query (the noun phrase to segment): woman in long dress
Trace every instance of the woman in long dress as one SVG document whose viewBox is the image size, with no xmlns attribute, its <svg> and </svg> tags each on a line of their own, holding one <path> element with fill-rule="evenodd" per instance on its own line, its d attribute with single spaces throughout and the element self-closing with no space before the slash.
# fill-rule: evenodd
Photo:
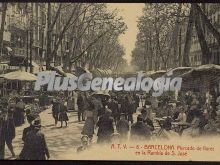
<svg viewBox="0 0 220 165">
<path fill-rule="evenodd" d="M 67 128 L 67 121 L 69 121 L 69 119 L 67 113 L 67 106 L 63 104 L 65 103 L 61 100 L 58 106 L 59 106 L 59 110 L 58 121 L 62 122 L 61 123 L 61 128 L 63 125 L 63 120 L 65 123 Z"/>
<path fill-rule="evenodd" d="M 86 118 L 85 123 L 83 129 L 81 133 L 83 135 L 87 135 L 89 138 L 91 142 L 93 137 L 94 131 L 95 122 L 94 117 L 94 109 L 95 107 L 91 100 L 88 100 L 87 103 L 87 107 L 85 112 L 85 116 Z"/>
</svg>

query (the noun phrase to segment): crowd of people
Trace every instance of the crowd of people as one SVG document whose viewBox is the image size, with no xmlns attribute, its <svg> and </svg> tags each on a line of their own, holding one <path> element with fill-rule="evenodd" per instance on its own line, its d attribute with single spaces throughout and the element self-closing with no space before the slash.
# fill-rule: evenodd
<svg viewBox="0 0 220 165">
<path fill-rule="evenodd" d="M 76 103 L 78 108 L 78 122 L 83 122 L 83 127 L 81 132 L 82 136 L 81 140 L 83 144 L 76 150 L 79 152 L 86 150 L 94 141 L 94 136 L 97 132 L 97 144 L 108 144 L 117 139 L 121 143 L 128 141 L 141 141 L 150 140 L 154 138 L 168 138 L 174 135 L 179 136 L 192 138 L 205 136 L 218 135 L 220 131 L 220 96 L 215 101 L 214 97 L 203 97 L 189 92 L 174 99 L 168 95 L 163 97 L 157 98 L 155 103 L 155 98 L 138 93 L 112 92 L 108 94 L 82 92 L 78 92 Z M 4 159 L 5 151 L 5 144 L 7 145 L 13 157 L 17 156 L 16 155 L 13 148 L 12 142 L 15 137 L 15 126 L 21 126 L 26 120 L 29 126 L 23 130 L 22 140 L 24 144 L 22 149 L 17 158 L 27 160 L 44 160 L 50 158 L 49 150 L 46 141 L 45 136 L 41 129 L 41 120 L 39 115 L 40 109 L 37 98 L 27 106 L 21 98 L 11 99 L 1 98 L 0 119 L 0 159 Z M 68 111 L 66 101 L 64 95 L 57 95 L 52 102 L 52 116 L 56 127 L 59 121 L 61 129 L 64 122 L 66 127 L 68 126 Z"/>
<path fill-rule="evenodd" d="M 208 97 L 194 94 L 191 92 L 187 92 L 187 93 L 178 97 L 177 100 L 173 99 L 169 96 L 162 97 L 158 99 L 158 106 L 153 106 L 151 97 L 128 93 L 112 94 L 109 98 L 107 102 L 102 100 L 100 96 L 91 97 L 90 109 L 85 107 L 86 111 L 84 114 L 88 114 L 88 110 L 90 115 L 85 115 L 85 122 L 82 133 L 82 145 L 78 151 L 82 151 L 82 148 L 86 149 L 85 144 L 90 145 L 94 134 L 94 128 L 97 128 L 97 143 L 99 144 L 112 143 L 112 138 L 117 136 L 120 143 L 124 143 L 127 141 L 140 141 L 149 140 L 155 138 L 166 138 L 168 139 L 172 137 L 188 137 L 192 138 L 197 137 L 218 136 L 220 132 L 220 96 L 216 100 L 211 96 Z M 137 118 L 134 124 L 133 115 L 134 113 L 138 113 Z M 97 111 L 105 112 L 97 117 L 94 113 L 98 115 Z M 141 102 L 143 106 L 139 107 Z"/>
</svg>

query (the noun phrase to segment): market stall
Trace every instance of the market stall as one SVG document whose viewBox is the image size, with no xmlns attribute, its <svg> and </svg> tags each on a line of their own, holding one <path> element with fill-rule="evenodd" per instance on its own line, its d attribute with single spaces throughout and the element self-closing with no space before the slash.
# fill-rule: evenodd
<svg viewBox="0 0 220 165">
<path fill-rule="evenodd" d="M 157 71 L 150 71 L 146 72 L 146 76 L 151 77 L 153 79 L 154 79 L 164 76 L 164 74 L 168 71 L 164 70 L 159 70 Z"/>
</svg>

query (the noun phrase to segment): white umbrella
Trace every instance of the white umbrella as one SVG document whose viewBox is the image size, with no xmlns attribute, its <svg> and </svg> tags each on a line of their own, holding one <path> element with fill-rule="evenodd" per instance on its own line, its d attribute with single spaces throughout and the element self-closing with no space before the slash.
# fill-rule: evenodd
<svg viewBox="0 0 220 165">
<path fill-rule="evenodd" d="M 1 76 L 2 77 L 8 80 L 12 80 L 27 81 L 36 81 L 37 79 L 37 77 L 33 74 L 27 72 L 21 71 L 15 71 L 13 72 L 7 73 Z"/>
<path fill-rule="evenodd" d="M 101 90 L 97 91 L 95 91 L 95 92 L 91 94 L 93 95 L 101 95 L 110 97 L 108 90 Z"/>
</svg>

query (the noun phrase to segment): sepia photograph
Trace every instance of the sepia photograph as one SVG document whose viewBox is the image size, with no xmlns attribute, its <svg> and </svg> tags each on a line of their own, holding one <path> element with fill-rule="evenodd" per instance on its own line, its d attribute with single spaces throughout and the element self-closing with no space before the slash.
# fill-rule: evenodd
<svg viewBox="0 0 220 165">
<path fill-rule="evenodd" d="M 220 142 L 220 3 L 158 3 L 153 3 L 110 3 L 38 2 L 0 2 L 0 160 L 12 161 L 17 160 L 91 160 L 144 161 L 212 161 L 219 162 Z"/>
</svg>

